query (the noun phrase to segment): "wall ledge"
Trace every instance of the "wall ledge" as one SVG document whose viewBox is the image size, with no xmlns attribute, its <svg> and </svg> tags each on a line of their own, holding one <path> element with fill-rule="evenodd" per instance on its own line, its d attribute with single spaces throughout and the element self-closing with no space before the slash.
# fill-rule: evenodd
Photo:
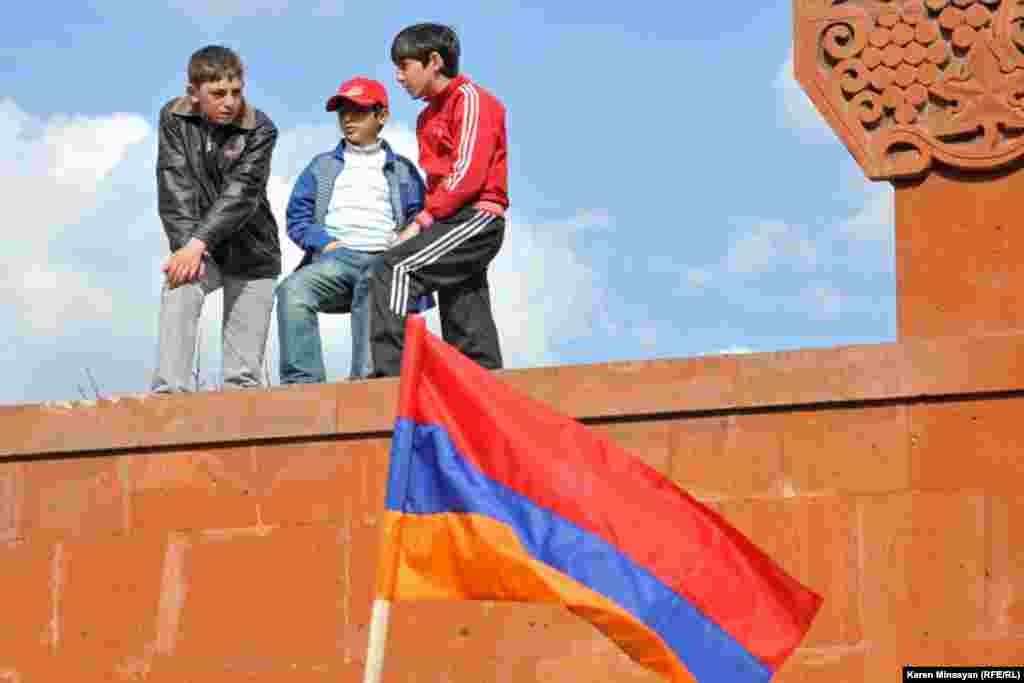
<svg viewBox="0 0 1024 683">
<path fill-rule="evenodd" d="M 580 420 L 599 420 L 660 415 L 773 410 L 791 408 L 979 396 L 1024 391 L 1024 334 L 1010 333 L 971 337 L 914 339 L 893 343 L 677 359 L 621 362 L 500 371 L 500 376 L 516 388 Z M 96 401 L 55 402 L 0 407 L 0 459 L 245 442 L 332 436 L 354 437 L 391 432 L 398 382 L 393 378 L 368 381 L 284 387 L 242 392 L 212 392 L 164 397 L 125 396 Z"/>
</svg>

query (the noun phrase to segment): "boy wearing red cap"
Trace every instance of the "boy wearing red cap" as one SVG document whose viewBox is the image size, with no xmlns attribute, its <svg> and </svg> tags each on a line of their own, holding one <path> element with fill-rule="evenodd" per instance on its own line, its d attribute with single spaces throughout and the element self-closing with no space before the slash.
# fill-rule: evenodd
<svg viewBox="0 0 1024 683">
<path fill-rule="evenodd" d="M 426 207 L 402 233 L 400 243 L 386 252 L 374 268 L 370 283 L 373 367 L 377 376 L 399 375 L 404 333 L 404 319 L 411 301 L 417 296 L 438 291 L 443 338 L 486 369 L 502 367 L 499 341 L 490 303 L 487 268 L 502 244 L 505 226 L 504 214 L 508 206 L 505 110 L 499 99 L 459 73 L 460 46 L 457 35 L 450 27 L 426 22 L 405 28 L 394 39 L 390 52 L 398 81 L 413 98 L 426 100 L 428 104 L 418 117 L 417 128 L 421 164 L 427 175 Z"/>
<path fill-rule="evenodd" d="M 423 209 L 424 185 L 412 161 L 395 153 L 379 135 L 388 117 L 388 98 L 383 84 L 361 76 L 345 82 L 326 103 L 327 112 L 336 112 L 343 138 L 334 150 L 315 157 L 297 179 L 287 207 L 287 234 L 306 253 L 298 268 L 281 282 L 276 290 L 280 357 L 280 379 L 282 384 L 326 382 L 318 314 L 351 312 L 352 340 L 351 379 L 365 378 L 371 374 L 366 274 L 379 255 L 397 241 L 398 233 Z"/>
</svg>

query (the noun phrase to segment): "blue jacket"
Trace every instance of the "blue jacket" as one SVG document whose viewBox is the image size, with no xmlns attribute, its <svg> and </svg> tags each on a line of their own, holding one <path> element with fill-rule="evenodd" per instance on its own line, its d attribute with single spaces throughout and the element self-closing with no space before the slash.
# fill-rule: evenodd
<svg viewBox="0 0 1024 683">
<path fill-rule="evenodd" d="M 342 140 L 333 151 L 317 155 L 299 176 L 292 191 L 286 211 L 287 233 L 290 239 L 306 252 L 296 270 L 309 264 L 315 255 L 333 241 L 323 221 L 328 211 L 336 180 L 344 166 L 344 150 L 346 142 Z M 390 197 L 397 232 L 407 226 L 424 207 L 425 186 L 419 172 L 410 160 L 394 152 L 385 140 L 381 141 L 386 156 L 384 171 L 390 190 Z M 419 298 L 412 310 L 421 311 L 434 306 L 433 296 Z M 339 302 L 344 310 L 348 310 L 348 302 Z"/>
</svg>

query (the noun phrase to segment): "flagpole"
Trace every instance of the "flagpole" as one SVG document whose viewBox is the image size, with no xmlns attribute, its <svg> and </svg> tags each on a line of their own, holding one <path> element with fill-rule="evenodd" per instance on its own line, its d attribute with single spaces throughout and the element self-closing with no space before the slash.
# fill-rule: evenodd
<svg viewBox="0 0 1024 683">
<path fill-rule="evenodd" d="M 416 385 L 419 379 L 419 362 L 426 322 L 419 315 L 409 315 L 406 321 L 406 331 L 399 388 L 398 417 L 411 417 Z M 384 597 L 374 599 L 369 630 L 367 655 L 363 683 L 381 683 L 391 607 L 391 600 Z M 400 520 L 393 532 L 396 538 L 388 540 L 389 523 L 385 520 L 382 525 L 381 551 L 378 565 L 377 596 L 394 596 L 399 558 L 401 526 Z M 390 464 L 389 481 L 396 468 L 394 442 L 393 438 L 392 460 Z M 409 484 L 407 480 L 402 485 L 403 492 Z M 408 467 L 403 473 L 408 479 Z"/>
<path fill-rule="evenodd" d="M 382 676 L 391 603 L 389 600 L 375 599 L 373 605 L 370 627 L 368 649 L 364 674 L 364 683 L 380 683 Z"/>
</svg>

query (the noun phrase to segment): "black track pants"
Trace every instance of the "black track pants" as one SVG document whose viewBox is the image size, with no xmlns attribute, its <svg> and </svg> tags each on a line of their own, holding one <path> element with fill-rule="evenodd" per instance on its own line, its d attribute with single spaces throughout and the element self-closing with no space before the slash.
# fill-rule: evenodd
<svg viewBox="0 0 1024 683">
<path fill-rule="evenodd" d="M 503 367 L 498 335 L 491 308 L 486 269 L 502 245 L 505 227 L 505 218 L 467 207 L 445 220 L 436 222 L 416 236 L 385 252 L 375 266 L 370 280 L 371 332 L 371 350 L 375 376 L 395 376 L 399 375 L 404 336 L 404 324 L 410 301 L 429 292 L 438 292 L 443 338 L 484 368 L 495 369 Z"/>
</svg>

